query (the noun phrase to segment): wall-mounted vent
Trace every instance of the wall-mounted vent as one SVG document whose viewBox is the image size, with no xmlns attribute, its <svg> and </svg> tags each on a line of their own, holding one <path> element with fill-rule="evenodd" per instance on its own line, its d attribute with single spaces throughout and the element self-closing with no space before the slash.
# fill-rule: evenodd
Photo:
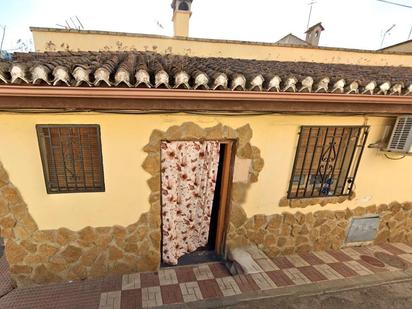
<svg viewBox="0 0 412 309">
<path fill-rule="evenodd" d="M 397 118 L 395 125 L 393 129 L 391 137 L 387 147 L 386 151 L 404 153 L 412 153 L 412 115 L 407 116 L 401 116 Z"/>
<path fill-rule="evenodd" d="M 373 241 L 375 238 L 378 230 L 379 222 L 379 216 L 368 216 L 370 217 L 354 218 L 351 220 L 346 239 L 346 243 L 356 243 Z"/>
</svg>

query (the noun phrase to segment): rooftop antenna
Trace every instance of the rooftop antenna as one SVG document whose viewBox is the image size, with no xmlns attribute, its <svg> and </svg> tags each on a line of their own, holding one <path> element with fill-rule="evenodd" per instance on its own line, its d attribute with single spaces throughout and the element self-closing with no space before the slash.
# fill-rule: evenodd
<svg viewBox="0 0 412 309">
<path fill-rule="evenodd" d="M 380 47 L 382 48 L 384 41 L 385 38 L 387 34 L 389 34 L 392 29 L 397 25 L 395 24 L 392 25 L 392 26 L 387 29 L 384 33 L 382 38 L 381 45 Z"/>
<path fill-rule="evenodd" d="M 65 20 L 65 25 L 61 24 L 56 24 L 56 26 L 66 29 L 73 29 L 80 30 L 84 29 L 84 27 L 78 16 L 72 16 Z M 69 22 L 70 20 L 71 24 Z"/>
<path fill-rule="evenodd" d="M 79 31 L 81 27 L 82 30 L 83 28 L 84 30 L 84 27 L 82 23 L 78 17 L 77 14 L 75 17 L 77 20 L 79 24 Z"/>
<path fill-rule="evenodd" d="M 411 6 L 404 4 L 391 1 L 385 0 L 378 0 L 376 1 L 382 2 L 384 3 L 393 5 L 402 7 L 412 9 L 412 6 Z M 408 35 L 408 40 L 409 40 L 412 34 L 412 25 Z M 382 43 L 381 46 L 382 48 Z M 383 43 L 383 40 L 382 41 Z"/>
<path fill-rule="evenodd" d="M 310 7 L 310 9 L 308 18 L 307 25 L 306 29 L 310 28 L 309 27 L 311 17 L 312 9 L 313 5 L 317 2 L 316 1 L 312 1 L 309 3 L 308 4 Z"/>
</svg>

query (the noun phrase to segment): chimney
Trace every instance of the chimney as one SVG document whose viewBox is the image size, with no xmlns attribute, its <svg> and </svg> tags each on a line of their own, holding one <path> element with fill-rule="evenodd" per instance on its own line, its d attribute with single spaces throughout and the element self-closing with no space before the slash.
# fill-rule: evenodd
<svg viewBox="0 0 412 309">
<path fill-rule="evenodd" d="M 193 0 L 173 0 L 172 4 L 173 12 L 173 16 L 172 20 L 174 24 L 174 37 L 188 37 L 189 33 L 189 21 L 192 13 L 191 10 L 191 5 Z"/>
<path fill-rule="evenodd" d="M 318 23 L 308 28 L 306 32 L 306 39 L 305 39 L 307 43 L 313 46 L 318 46 L 320 37 L 322 31 L 325 30 L 321 23 L 321 22 Z"/>
</svg>

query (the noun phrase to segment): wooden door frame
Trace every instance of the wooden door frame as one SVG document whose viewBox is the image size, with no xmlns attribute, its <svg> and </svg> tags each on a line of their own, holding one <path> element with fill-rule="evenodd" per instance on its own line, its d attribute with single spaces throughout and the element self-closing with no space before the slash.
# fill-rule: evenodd
<svg viewBox="0 0 412 309">
<path fill-rule="evenodd" d="M 216 253 L 224 257 L 226 253 L 226 239 L 228 226 L 230 217 L 231 203 L 231 192 L 233 180 L 234 166 L 237 147 L 238 139 L 210 139 L 206 138 L 196 139 L 188 139 L 182 138 L 180 139 L 161 139 L 161 142 L 165 141 L 169 142 L 188 141 L 217 141 L 221 144 L 226 144 L 223 166 L 221 187 L 219 205 L 217 222 L 215 240 L 215 249 Z M 162 250 L 163 237 L 161 236 L 161 239 L 160 250 Z M 162 235 L 162 223 L 160 229 L 161 235 Z M 160 207 L 160 216 L 162 212 L 162 207 Z M 160 173 L 160 178 L 162 177 Z"/>
<path fill-rule="evenodd" d="M 216 253 L 222 256 L 225 256 L 226 238 L 228 225 L 229 221 L 231 206 L 231 192 L 233 179 L 234 165 L 236 150 L 237 140 L 234 139 L 220 140 L 219 142 L 226 145 L 225 152 L 223 160 L 221 182 L 220 198 L 219 202 L 218 215 L 216 230 L 215 245 L 215 249 Z"/>
</svg>

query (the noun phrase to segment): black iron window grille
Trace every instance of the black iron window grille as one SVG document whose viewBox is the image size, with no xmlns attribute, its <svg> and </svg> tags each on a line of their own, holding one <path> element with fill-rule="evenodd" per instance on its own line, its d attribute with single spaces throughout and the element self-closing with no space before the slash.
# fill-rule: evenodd
<svg viewBox="0 0 412 309">
<path fill-rule="evenodd" d="M 36 126 L 46 186 L 48 193 L 65 193 L 88 192 L 101 192 L 105 190 L 102 157 L 100 134 L 100 127 L 97 125 L 38 125 Z"/>
<path fill-rule="evenodd" d="M 367 126 L 302 126 L 300 130 L 298 143 L 288 193 L 288 199 L 339 196 L 350 195 L 354 187 L 354 183 L 360 161 L 365 145 L 369 129 Z"/>
</svg>

